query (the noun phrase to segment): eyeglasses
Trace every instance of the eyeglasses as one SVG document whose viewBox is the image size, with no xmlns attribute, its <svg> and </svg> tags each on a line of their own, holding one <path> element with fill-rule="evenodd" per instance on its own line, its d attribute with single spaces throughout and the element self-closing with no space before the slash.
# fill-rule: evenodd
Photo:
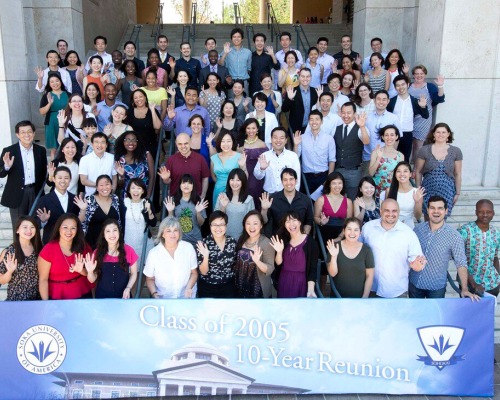
<svg viewBox="0 0 500 400">
<path fill-rule="evenodd" d="M 132 138 L 126 138 L 125 137 L 124 142 L 133 143 L 139 142 L 137 141 L 139 140 Z"/>
<path fill-rule="evenodd" d="M 210 226 L 213 228 L 222 228 L 226 227 L 226 224 L 211 224 Z"/>
</svg>

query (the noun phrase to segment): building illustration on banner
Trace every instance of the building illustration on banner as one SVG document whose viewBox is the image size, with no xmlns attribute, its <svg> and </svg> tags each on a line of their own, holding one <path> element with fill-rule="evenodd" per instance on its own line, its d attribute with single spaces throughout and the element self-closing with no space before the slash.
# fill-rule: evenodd
<svg viewBox="0 0 500 400">
<path fill-rule="evenodd" d="M 220 395 L 243 394 L 301 394 L 311 391 L 307 389 L 259 383 L 254 379 L 239 372 L 230 366 L 228 357 L 215 347 L 204 343 L 195 343 L 184 346 L 172 354 L 170 359 L 162 369 L 153 371 L 149 374 L 124 374 L 102 373 L 72 372 L 55 372 L 51 374 L 61 380 L 54 383 L 65 388 L 65 399 L 99 398 L 140 397 L 148 397 L 182 395 Z"/>
</svg>

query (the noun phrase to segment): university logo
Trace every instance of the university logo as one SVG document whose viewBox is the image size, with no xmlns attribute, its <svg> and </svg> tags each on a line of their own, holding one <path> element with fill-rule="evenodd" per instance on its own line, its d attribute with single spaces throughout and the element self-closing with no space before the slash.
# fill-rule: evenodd
<svg viewBox="0 0 500 400">
<path fill-rule="evenodd" d="M 447 366 L 456 364 L 459 361 L 464 361 L 463 355 L 455 355 L 462 341 L 465 331 L 463 328 L 452 326 L 436 325 L 417 328 L 418 336 L 427 356 L 419 356 L 418 361 L 422 361 L 427 365 L 434 366 L 440 370 Z"/>
<path fill-rule="evenodd" d="M 20 363 L 27 371 L 36 374 L 48 374 L 58 369 L 65 359 L 67 349 L 65 340 L 61 333 L 56 329 L 48 325 L 38 325 L 30 327 L 20 337 L 17 344 L 17 356 Z"/>
</svg>

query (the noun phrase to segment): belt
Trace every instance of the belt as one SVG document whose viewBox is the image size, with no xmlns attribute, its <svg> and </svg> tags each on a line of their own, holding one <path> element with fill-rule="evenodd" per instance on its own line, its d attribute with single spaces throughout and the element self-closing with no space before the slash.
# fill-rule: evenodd
<svg viewBox="0 0 500 400">
<path fill-rule="evenodd" d="M 350 170 L 355 170 L 359 168 L 360 166 L 361 165 L 356 165 L 358 166 L 350 167 L 339 166 L 336 168 Z"/>
<path fill-rule="evenodd" d="M 82 275 L 80 275 L 72 279 L 64 281 L 60 281 L 48 279 L 50 283 L 65 284 L 73 283 L 74 282 L 82 277 Z"/>
<path fill-rule="evenodd" d="M 329 171 L 324 171 L 322 172 L 315 173 L 313 172 L 306 172 L 305 175 L 309 175 L 316 176 L 314 177 L 320 176 L 324 174 L 327 174 L 328 172 Z"/>
<path fill-rule="evenodd" d="M 31 183 L 33 184 L 24 185 L 23 189 L 24 188 L 30 188 L 35 187 L 35 183 Z"/>
</svg>

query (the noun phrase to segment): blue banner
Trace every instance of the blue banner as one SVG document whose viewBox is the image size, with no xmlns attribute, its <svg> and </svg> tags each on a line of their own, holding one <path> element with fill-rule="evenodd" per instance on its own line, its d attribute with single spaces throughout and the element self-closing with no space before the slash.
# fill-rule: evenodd
<svg viewBox="0 0 500 400">
<path fill-rule="evenodd" d="M 101 300 L 6 302 L 0 303 L 0 318 L 2 322 L 0 356 L 0 399 L 45 399 L 112 398 L 142 396 L 301 393 L 369 393 L 493 396 L 494 338 L 494 300 L 485 298 L 474 303 L 467 299 L 415 300 L 405 299 L 356 300 L 340 299 L 252 300 Z"/>
</svg>

